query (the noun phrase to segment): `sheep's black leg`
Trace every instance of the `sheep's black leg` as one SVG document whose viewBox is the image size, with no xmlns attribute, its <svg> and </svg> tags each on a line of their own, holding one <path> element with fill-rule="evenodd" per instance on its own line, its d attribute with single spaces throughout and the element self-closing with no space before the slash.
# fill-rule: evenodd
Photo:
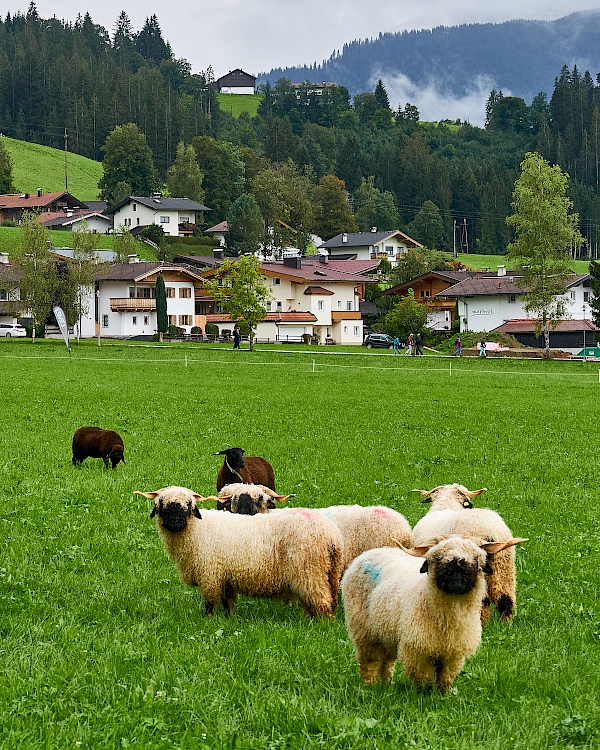
<svg viewBox="0 0 600 750">
<path fill-rule="evenodd" d="M 205 601 L 205 611 L 208 616 L 209 616 L 213 615 L 215 611 L 215 607 L 214 603 L 207 601 Z"/>
<path fill-rule="evenodd" d="M 230 583 L 227 583 L 222 594 L 221 598 L 221 602 L 226 611 L 229 616 L 233 616 L 235 612 L 236 593 Z"/>
</svg>

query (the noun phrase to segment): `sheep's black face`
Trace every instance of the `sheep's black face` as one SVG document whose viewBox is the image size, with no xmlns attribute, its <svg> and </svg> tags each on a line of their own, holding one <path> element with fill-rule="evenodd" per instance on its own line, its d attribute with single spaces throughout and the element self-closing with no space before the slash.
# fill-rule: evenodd
<svg viewBox="0 0 600 750">
<path fill-rule="evenodd" d="M 110 459 L 113 469 L 115 469 L 117 465 L 121 462 L 125 463 L 123 451 L 117 450 L 113 450 L 108 454 L 107 458 Z"/>
<path fill-rule="evenodd" d="M 189 505 L 183 505 L 180 503 L 168 503 L 159 507 L 158 512 L 162 525 L 167 531 L 174 532 L 180 532 L 185 530 L 192 515 L 198 518 L 202 518 L 197 508 Z"/>
<path fill-rule="evenodd" d="M 232 499 L 232 512 L 244 515 L 256 515 L 259 511 L 257 505 L 256 500 L 247 493 L 241 493 Z"/>
<path fill-rule="evenodd" d="M 231 448 L 223 452 L 226 456 L 227 462 L 231 469 L 237 469 L 244 468 L 245 465 L 243 456 L 244 450 L 240 448 Z"/>
<path fill-rule="evenodd" d="M 478 564 L 461 558 L 457 558 L 450 560 L 441 562 L 435 566 L 435 582 L 438 588 L 445 593 L 458 595 L 467 593 L 473 589 L 476 584 L 478 576 Z"/>
</svg>

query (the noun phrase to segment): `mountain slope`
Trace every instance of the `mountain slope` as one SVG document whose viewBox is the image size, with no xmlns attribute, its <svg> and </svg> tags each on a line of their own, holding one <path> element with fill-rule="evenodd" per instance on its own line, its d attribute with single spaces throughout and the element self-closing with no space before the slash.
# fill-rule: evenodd
<svg viewBox="0 0 600 750">
<path fill-rule="evenodd" d="M 268 81 L 273 84 L 282 76 L 294 82 L 328 80 L 347 87 L 351 94 L 372 90 L 378 78 L 389 81 L 399 77 L 407 79 L 416 87 L 433 87 L 444 96 L 464 97 L 479 83 L 489 88 L 502 89 L 504 93 L 522 97 L 528 102 L 541 91 L 551 95 L 554 81 L 564 64 L 572 68 L 575 63 L 581 72 L 588 69 L 593 76 L 600 71 L 600 10 L 574 13 L 551 22 L 518 20 L 497 24 L 474 24 L 397 33 L 386 33 L 373 40 L 356 40 L 344 46 L 342 52 L 317 65 L 272 70 L 259 76 L 259 83 Z"/>
<path fill-rule="evenodd" d="M 16 192 L 33 193 L 39 188 L 45 192 L 56 192 L 65 190 L 65 155 L 64 151 L 34 143 L 3 137 L 2 142 L 13 162 L 13 182 Z M 67 153 L 67 167 L 68 191 L 80 200 L 96 200 L 98 195 L 98 182 L 103 172 L 102 164 L 74 153 Z"/>
</svg>

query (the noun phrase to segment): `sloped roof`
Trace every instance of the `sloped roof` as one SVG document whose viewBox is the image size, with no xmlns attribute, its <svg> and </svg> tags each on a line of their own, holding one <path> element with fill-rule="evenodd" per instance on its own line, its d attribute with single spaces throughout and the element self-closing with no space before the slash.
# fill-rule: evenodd
<svg viewBox="0 0 600 750">
<path fill-rule="evenodd" d="M 453 298 L 462 297 L 510 295 L 527 293 L 522 284 L 522 276 L 512 275 L 507 271 L 505 276 L 478 274 L 440 292 L 436 296 L 440 298 Z M 573 274 L 566 279 L 565 290 L 580 283 L 587 278 L 590 274 Z"/>
<path fill-rule="evenodd" d="M 76 223 L 83 220 L 93 217 L 106 221 L 110 225 L 112 220 L 107 216 L 100 212 L 84 210 L 69 212 L 49 212 L 40 214 L 36 219 L 36 221 L 47 227 L 58 226 L 64 226 Z"/>
<path fill-rule="evenodd" d="M 125 205 L 131 202 L 136 202 L 152 210 L 158 211 L 163 210 L 190 211 L 199 212 L 213 210 L 206 206 L 190 199 L 186 198 L 173 198 L 146 196 L 130 196 L 105 212 L 108 214 L 112 214 Z"/>
<path fill-rule="evenodd" d="M 536 319 L 512 319 L 493 329 L 493 332 L 505 333 L 509 334 L 534 332 L 535 327 L 538 322 Z M 569 319 L 560 321 L 556 327 L 551 330 L 563 333 L 570 332 L 580 332 L 584 330 L 597 333 L 600 329 L 589 319 L 584 320 L 580 319 Z"/>
<path fill-rule="evenodd" d="M 196 280 L 201 280 L 200 273 L 181 264 L 171 263 L 164 263 L 153 261 L 140 261 L 132 263 L 120 263 L 114 264 L 107 268 L 100 269 L 97 275 L 97 280 L 108 281 L 133 281 L 142 282 L 146 278 L 158 271 L 173 271 L 182 273 Z"/>
<path fill-rule="evenodd" d="M 391 295 L 400 294 L 411 288 L 417 283 L 435 278 L 448 282 L 449 286 L 453 286 L 457 283 L 474 276 L 476 272 L 462 271 L 449 271 L 444 270 L 440 271 L 429 271 L 408 281 L 385 290 L 382 294 Z"/>
<path fill-rule="evenodd" d="M 269 312 L 263 320 L 264 322 L 287 323 L 312 323 L 317 322 L 317 318 L 313 313 L 309 312 L 293 311 L 295 312 Z M 232 322 L 229 314 L 225 313 L 206 314 L 206 322 Z"/>
<path fill-rule="evenodd" d="M 367 232 L 351 233 L 341 233 L 323 243 L 320 247 L 330 248 L 363 247 L 378 244 L 387 239 L 391 239 L 397 237 L 413 247 L 424 247 L 422 245 L 399 230 L 390 230 L 386 231 Z"/>
<path fill-rule="evenodd" d="M 21 209 L 25 210 L 29 209 L 42 208 L 57 200 L 64 199 L 68 204 L 85 209 L 87 205 L 66 191 L 61 192 L 48 193 L 36 194 L 38 193 L 26 194 L 16 194 L 0 195 L 0 209 Z"/>
<path fill-rule="evenodd" d="M 219 87 L 224 85 L 233 86 L 254 86 L 257 78 L 238 68 L 217 79 L 215 83 Z"/>
<path fill-rule="evenodd" d="M 364 274 L 377 269 L 381 263 L 381 259 L 357 260 L 353 259 L 345 260 L 339 257 L 329 258 L 328 263 L 321 263 L 316 256 L 309 256 L 302 259 L 302 266 L 313 263 L 316 268 L 330 268 L 344 271 L 345 273 Z"/>
<path fill-rule="evenodd" d="M 228 232 L 228 222 L 225 220 L 203 231 L 205 234 L 212 233 L 221 233 Z"/>
<path fill-rule="evenodd" d="M 303 293 L 305 295 L 330 296 L 334 295 L 334 292 L 331 291 L 319 286 L 308 286 Z"/>
<path fill-rule="evenodd" d="M 107 249 L 97 249 L 93 251 L 93 256 L 96 261 L 101 263 L 112 262 L 117 258 L 117 254 L 113 250 Z M 75 252 L 73 248 L 65 247 L 61 248 L 53 248 L 51 251 L 61 258 L 72 259 L 75 257 Z"/>
</svg>

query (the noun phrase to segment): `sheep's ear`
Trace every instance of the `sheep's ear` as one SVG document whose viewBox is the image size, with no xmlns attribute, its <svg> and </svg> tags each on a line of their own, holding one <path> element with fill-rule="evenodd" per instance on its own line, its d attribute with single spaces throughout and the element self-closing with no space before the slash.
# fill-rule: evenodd
<svg viewBox="0 0 600 750">
<path fill-rule="evenodd" d="M 219 502 L 222 498 L 215 496 L 206 496 L 206 497 L 198 495 L 199 496 L 195 496 L 197 500 L 201 502 L 206 501 L 214 501 Z"/>
<path fill-rule="evenodd" d="M 150 514 L 150 518 L 156 517 L 155 516 L 157 512 L 157 508 L 156 505 L 154 505 L 152 510 Z"/>
<path fill-rule="evenodd" d="M 133 494 L 137 495 L 142 496 L 148 499 L 154 499 L 158 496 L 159 492 L 150 492 L 134 491 Z"/>
<path fill-rule="evenodd" d="M 462 504 L 462 507 L 466 509 L 472 509 L 473 507 L 473 505 L 468 498 L 464 498 L 461 504 Z"/>
<path fill-rule="evenodd" d="M 212 498 L 206 498 L 203 496 L 197 493 L 192 493 L 192 495 L 196 500 L 197 501 L 201 501 L 199 502 L 209 499 L 214 499 Z"/>
<path fill-rule="evenodd" d="M 427 573 L 428 571 L 428 561 L 429 560 L 425 559 L 420 569 L 420 573 Z"/>
<path fill-rule="evenodd" d="M 460 492 L 465 496 L 471 498 L 475 497 L 481 494 L 487 490 L 487 488 L 483 488 L 473 491 L 468 490 L 467 488 L 461 485 L 456 485 Z"/>
<path fill-rule="evenodd" d="M 528 541 L 528 538 L 513 538 L 503 542 L 492 542 L 481 544 L 480 547 L 485 550 L 489 554 L 496 554 L 501 551 L 508 548 L 524 542 Z"/>
<path fill-rule="evenodd" d="M 200 520 L 202 517 L 200 513 L 200 512 L 196 506 L 195 505 L 192 511 L 192 515 Z"/>
<path fill-rule="evenodd" d="M 486 557 L 486 561 L 484 565 L 483 570 L 484 574 L 491 575 L 493 574 L 493 570 L 489 557 Z"/>
<path fill-rule="evenodd" d="M 266 494 L 267 494 L 274 499 L 280 502 L 283 502 L 294 495 L 284 495 L 286 496 L 279 495 L 273 490 L 263 485 L 258 485 L 262 490 Z"/>
<path fill-rule="evenodd" d="M 400 544 L 398 545 L 403 551 L 412 556 L 418 557 L 422 557 L 426 555 L 429 550 L 435 544 L 429 543 L 425 545 L 421 545 L 411 548 L 407 548 Z"/>
</svg>

